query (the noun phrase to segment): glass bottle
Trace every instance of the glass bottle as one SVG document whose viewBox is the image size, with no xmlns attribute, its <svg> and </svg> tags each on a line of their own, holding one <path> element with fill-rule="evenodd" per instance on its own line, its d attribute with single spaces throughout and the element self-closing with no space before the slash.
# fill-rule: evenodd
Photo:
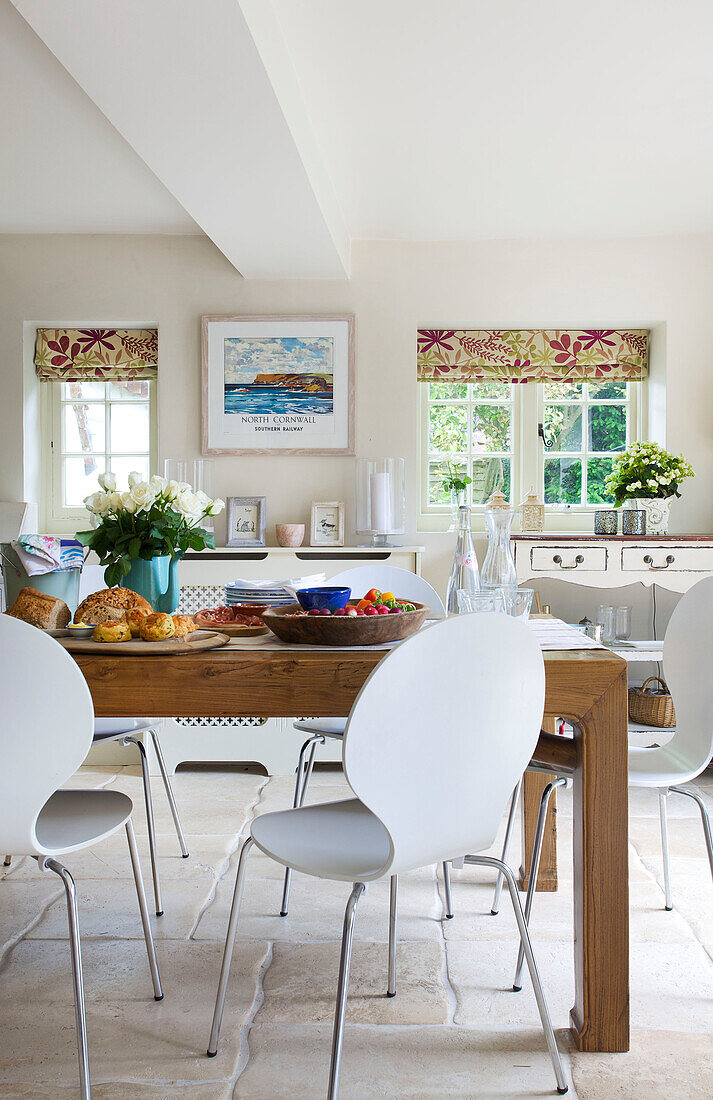
<svg viewBox="0 0 713 1100">
<path fill-rule="evenodd" d="M 474 594 L 480 591 L 480 579 L 477 559 L 474 548 L 471 531 L 470 506 L 460 505 L 458 516 L 458 530 L 455 550 L 447 587 L 446 606 L 448 614 L 459 614 L 458 591 Z"/>
<path fill-rule="evenodd" d="M 485 515 L 488 527 L 488 547 L 482 573 L 482 585 L 484 589 L 500 587 L 517 587 L 517 575 L 510 544 L 511 528 L 515 513 L 501 492 L 495 492 L 485 507 Z"/>
</svg>

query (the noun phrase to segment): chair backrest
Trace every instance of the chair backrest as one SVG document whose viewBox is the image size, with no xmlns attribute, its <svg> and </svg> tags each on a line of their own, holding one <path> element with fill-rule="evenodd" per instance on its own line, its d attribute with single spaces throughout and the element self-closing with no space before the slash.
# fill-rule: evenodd
<svg viewBox="0 0 713 1100">
<path fill-rule="evenodd" d="M 56 640 L 36 628 L 6 615 L 0 615 L 0 698 L 3 704 L 0 719 L 0 851 L 16 855 L 42 852 L 36 840 L 35 825 L 40 811 L 48 799 L 81 765 L 91 745 L 93 732 L 93 705 L 87 684 L 75 662 Z"/>
<path fill-rule="evenodd" d="M 663 661 L 664 676 L 673 697 L 676 713 L 676 732 L 673 738 L 665 747 L 666 754 L 674 760 L 682 775 L 699 774 L 713 757 L 713 666 L 711 660 L 713 632 L 713 578 L 707 578 L 700 581 L 683 595 L 672 614 L 664 638 Z"/>
<path fill-rule="evenodd" d="M 392 859 L 379 873 L 393 873 L 487 848 L 493 842 L 507 801 L 532 756 L 542 723 L 545 684 L 544 663 L 539 644 L 527 624 L 500 613 L 454 616 L 421 631 L 392 651 L 376 668 L 361 689 L 348 720 L 343 751 L 345 772 L 353 791 L 386 826 L 392 841 Z"/>
<path fill-rule="evenodd" d="M 408 570 L 379 563 L 375 563 L 346 570 L 329 579 L 328 583 L 352 587 L 352 598 L 361 598 L 372 588 L 376 588 L 383 592 L 390 591 L 399 597 L 428 605 L 435 614 L 445 614 L 445 608 L 442 600 L 432 585 L 421 577 Z"/>
</svg>

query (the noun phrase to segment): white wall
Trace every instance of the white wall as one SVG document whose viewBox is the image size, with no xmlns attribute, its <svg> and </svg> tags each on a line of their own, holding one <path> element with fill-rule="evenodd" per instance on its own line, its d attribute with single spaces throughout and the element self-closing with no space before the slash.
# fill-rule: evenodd
<svg viewBox="0 0 713 1100">
<path fill-rule="evenodd" d="M 658 356 L 667 367 L 666 443 L 690 459 L 698 475 L 672 510 L 672 529 L 677 532 L 713 532 L 713 361 L 713 237 L 590 241 L 437 243 L 355 242 L 351 281 L 243 281 L 208 239 L 189 237 L 0 236 L 0 500 L 23 498 L 23 456 L 37 448 L 30 422 L 23 438 L 23 323 L 117 324 L 140 318 L 160 327 L 159 458 L 200 455 L 200 318 L 202 314 L 354 312 L 357 319 L 357 454 L 405 456 L 410 537 L 416 537 L 418 432 L 415 339 L 416 327 L 574 327 L 657 326 Z M 354 459 L 264 456 L 217 459 L 217 491 L 220 495 L 265 494 L 268 499 L 268 538 L 272 538 L 275 522 L 307 520 L 311 499 L 344 499 L 352 522 Z M 440 587 L 444 587 L 453 536 L 421 533 L 417 538 L 428 546 L 424 572 Z"/>
</svg>

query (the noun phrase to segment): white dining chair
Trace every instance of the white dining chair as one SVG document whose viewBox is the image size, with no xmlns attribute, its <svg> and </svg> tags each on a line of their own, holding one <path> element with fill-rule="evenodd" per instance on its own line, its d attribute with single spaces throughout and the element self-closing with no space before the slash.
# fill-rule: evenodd
<svg viewBox="0 0 713 1100">
<path fill-rule="evenodd" d="M 532 755 L 539 733 L 544 701 L 544 661 L 537 640 L 525 624 L 499 614 L 484 614 L 450 618 L 418 633 L 390 652 L 368 677 L 353 706 L 344 734 L 343 767 L 354 797 L 348 800 L 300 807 L 256 817 L 241 849 L 207 1054 L 216 1055 L 249 852 L 254 845 L 277 862 L 317 878 L 353 883 L 345 911 L 327 1100 L 334 1100 L 338 1092 L 351 953 L 357 905 L 369 882 L 390 877 L 388 994 L 396 993 L 395 962 L 397 875 L 468 851 L 467 862 L 500 869 L 505 876 L 530 972 L 559 1094 L 568 1089 L 511 868 L 498 859 L 480 854 L 492 845 L 508 796 Z M 448 730 L 447 746 L 433 735 L 434 728 Z M 501 732 L 494 751 L 491 732 L 495 727 Z"/>
<path fill-rule="evenodd" d="M 0 649 L 3 654 L 0 676 L 3 709 L 0 738 L 3 765 L 0 769 L 0 848 L 19 856 L 35 857 L 40 870 L 56 872 L 64 886 L 67 906 L 74 988 L 81 1100 L 90 1098 L 90 1076 L 76 887 L 71 873 L 58 858 L 91 846 L 125 827 L 156 1001 L 163 997 L 132 821 L 132 801 L 126 794 L 109 790 L 59 790 L 83 762 L 92 742 L 94 714 L 90 692 L 77 664 L 58 642 L 34 627 L 3 615 L 0 619 Z"/>
<path fill-rule="evenodd" d="M 156 722 L 148 718 L 107 718 L 95 719 L 93 744 L 119 740 L 123 745 L 132 744 L 139 750 L 146 816 L 156 915 L 163 916 L 163 906 L 160 886 L 154 816 L 149 767 L 145 738 L 150 735 L 153 744 L 183 858 L 188 858 L 189 854 L 184 835 L 176 802 L 157 731 Z"/>
<path fill-rule="evenodd" d="M 374 587 L 382 592 L 393 592 L 397 597 L 429 605 L 434 617 L 445 615 L 445 607 L 436 590 L 423 578 L 406 569 L 377 563 L 346 570 L 330 579 L 329 585 L 351 587 L 352 597 L 360 599 Z M 303 805 L 312 774 L 317 747 L 325 744 L 327 740 L 343 739 L 347 718 L 326 718 L 304 719 L 294 723 L 295 729 L 308 735 L 299 752 L 293 801 L 293 809 Z M 287 867 L 284 880 L 280 916 L 287 916 L 291 881 L 291 869 Z M 448 867 L 444 866 L 446 897 L 450 898 L 450 876 Z"/>
<path fill-rule="evenodd" d="M 708 811 L 700 792 L 685 786 L 700 776 L 713 758 L 713 679 L 711 675 L 710 642 L 713 619 L 713 578 L 704 578 L 682 596 L 673 612 L 664 636 L 663 659 L 664 676 L 673 697 L 676 711 L 676 732 L 664 746 L 655 748 L 628 747 L 629 787 L 658 790 L 665 902 L 665 911 L 673 910 L 668 837 L 667 800 L 671 792 L 691 798 L 699 808 L 710 869 L 713 878 L 713 838 Z M 548 802 L 553 789 L 564 784 L 565 777 L 560 776 L 547 785 L 542 795 L 535 836 L 525 910 L 528 921 L 531 914 Z M 520 990 L 523 960 L 519 953 L 513 989 Z"/>
</svg>

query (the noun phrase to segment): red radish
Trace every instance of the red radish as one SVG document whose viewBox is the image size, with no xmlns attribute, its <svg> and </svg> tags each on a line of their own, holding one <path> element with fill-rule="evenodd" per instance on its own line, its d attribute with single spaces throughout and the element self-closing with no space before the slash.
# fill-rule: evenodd
<svg viewBox="0 0 713 1100">
<path fill-rule="evenodd" d="M 375 606 L 371 605 L 364 609 L 364 614 L 370 616 L 377 615 L 380 613 Z"/>
<path fill-rule="evenodd" d="M 381 605 L 377 606 L 377 612 L 380 614 L 388 614 L 389 612 L 389 608 L 385 605 Z"/>
<path fill-rule="evenodd" d="M 307 613 L 311 616 L 318 616 L 322 614 L 322 612 L 318 609 L 312 609 Z"/>
<path fill-rule="evenodd" d="M 346 615 L 349 617 L 356 617 L 359 613 L 356 608 L 351 607 L 346 610 Z"/>
<path fill-rule="evenodd" d="M 403 609 L 399 606 L 395 606 L 390 609 L 389 613 L 392 614 L 401 613 Z"/>
<path fill-rule="evenodd" d="M 332 614 L 336 616 L 343 616 L 347 613 L 345 609 L 343 608 L 338 608 L 333 610 Z"/>
<path fill-rule="evenodd" d="M 363 609 L 357 609 L 356 611 L 356 615 L 362 618 L 365 614 L 365 610 Z"/>
</svg>

